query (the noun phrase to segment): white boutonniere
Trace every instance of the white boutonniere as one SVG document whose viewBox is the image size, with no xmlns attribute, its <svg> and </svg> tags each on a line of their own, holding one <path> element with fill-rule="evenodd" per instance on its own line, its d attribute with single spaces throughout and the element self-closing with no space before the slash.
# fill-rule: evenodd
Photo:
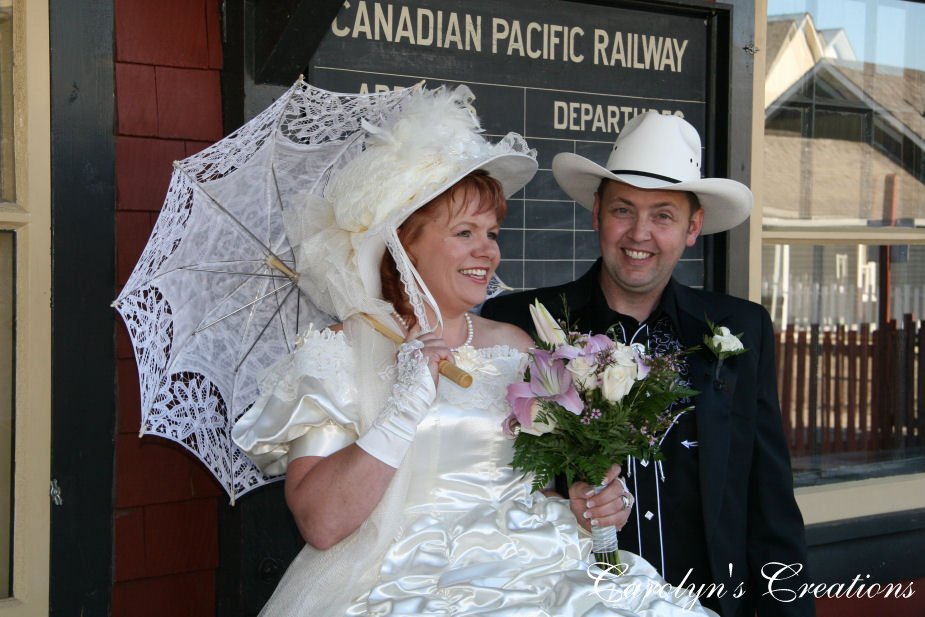
<svg viewBox="0 0 925 617">
<path fill-rule="evenodd" d="M 739 355 L 749 350 L 743 346 L 741 339 L 743 333 L 733 334 L 726 326 L 718 326 L 707 318 L 706 322 L 711 331 L 711 335 L 704 335 L 704 343 L 709 350 L 721 361 L 727 358 Z"/>
<path fill-rule="evenodd" d="M 717 357 L 717 363 L 715 371 L 714 379 L 718 381 L 721 368 L 725 359 L 743 354 L 749 350 L 743 344 L 741 338 L 743 333 L 733 334 L 726 326 L 719 326 L 706 317 L 706 322 L 712 333 L 703 337 L 704 345 Z"/>
</svg>

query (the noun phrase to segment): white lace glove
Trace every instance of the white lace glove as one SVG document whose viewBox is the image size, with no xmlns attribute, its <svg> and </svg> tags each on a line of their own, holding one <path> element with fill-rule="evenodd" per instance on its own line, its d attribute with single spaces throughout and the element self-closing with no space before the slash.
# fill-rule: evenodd
<svg viewBox="0 0 925 617">
<path fill-rule="evenodd" d="M 422 351 L 423 345 L 420 341 L 414 340 L 402 344 L 399 349 L 397 362 L 398 376 L 390 397 L 369 430 L 357 439 L 356 444 L 372 456 L 394 468 L 398 468 L 414 438 L 418 425 L 430 408 L 436 396 L 436 387 Z"/>
</svg>

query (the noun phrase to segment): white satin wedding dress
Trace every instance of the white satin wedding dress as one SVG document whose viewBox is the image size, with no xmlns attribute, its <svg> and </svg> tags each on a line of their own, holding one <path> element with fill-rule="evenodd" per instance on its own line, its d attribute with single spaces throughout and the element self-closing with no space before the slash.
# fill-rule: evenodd
<svg viewBox="0 0 925 617">
<path fill-rule="evenodd" d="M 410 468 L 410 482 L 396 537 L 381 556 L 357 554 L 375 569 L 372 585 L 348 602 L 346 615 L 433 615 L 554 616 L 640 615 L 665 617 L 712 614 L 683 590 L 669 587 L 648 562 L 624 550 L 620 555 L 630 568 L 625 576 L 607 575 L 589 563 L 590 539 L 582 535 L 566 500 L 532 493 L 530 479 L 511 469 L 512 441 L 500 428 L 510 409 L 505 400 L 507 385 L 518 378 L 525 355 L 504 346 L 478 350 L 463 348 L 456 361 L 474 375 L 474 383 L 466 390 L 442 378 L 438 387 L 437 402 L 422 422 L 402 468 Z M 325 453 L 356 437 L 332 437 L 331 421 L 352 428 L 352 385 L 305 379 L 306 364 L 291 363 L 287 371 L 304 374 L 289 384 L 299 389 L 294 408 L 259 403 L 235 427 L 236 441 L 263 466 L 274 466 L 287 457 L 284 440 L 303 432 L 296 441 L 305 441 L 309 434 L 297 427 L 311 425 L 328 433 L 309 446 L 293 444 L 298 453 Z M 262 615 L 311 614 L 297 609 L 299 597 L 307 598 L 313 581 L 312 559 L 298 556 Z M 323 357 L 339 354 L 335 382 L 352 381 L 345 337 L 313 336 L 304 345 L 324 345 Z M 307 389 L 312 389 L 310 406 L 305 404 Z"/>
</svg>

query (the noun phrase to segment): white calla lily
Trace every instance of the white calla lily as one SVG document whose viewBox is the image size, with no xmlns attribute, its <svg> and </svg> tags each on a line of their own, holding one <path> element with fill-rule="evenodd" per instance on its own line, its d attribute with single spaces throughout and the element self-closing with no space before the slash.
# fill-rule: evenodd
<svg viewBox="0 0 925 617">
<path fill-rule="evenodd" d="M 543 304 L 536 299 L 529 308 L 536 332 L 540 339 L 544 342 L 551 345 L 564 345 L 567 341 L 566 336 L 562 329 Z"/>
</svg>

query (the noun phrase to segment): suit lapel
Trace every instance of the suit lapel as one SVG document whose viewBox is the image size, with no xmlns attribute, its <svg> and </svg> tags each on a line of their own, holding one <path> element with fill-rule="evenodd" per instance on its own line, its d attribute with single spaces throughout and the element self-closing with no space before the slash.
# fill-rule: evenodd
<svg viewBox="0 0 925 617">
<path fill-rule="evenodd" d="M 716 528 L 726 480 L 731 433 L 731 411 L 736 375 L 729 368 L 727 363 L 717 372 L 717 358 L 703 344 L 703 336 L 710 333 L 705 317 L 716 323 L 722 323 L 729 315 L 718 313 L 718 306 L 708 308 L 689 289 L 681 285 L 676 285 L 676 296 L 678 304 L 679 336 L 684 348 L 701 347 L 689 359 L 691 387 L 701 392 L 694 399 L 699 447 L 699 469 L 704 517 L 708 542 Z"/>
</svg>

